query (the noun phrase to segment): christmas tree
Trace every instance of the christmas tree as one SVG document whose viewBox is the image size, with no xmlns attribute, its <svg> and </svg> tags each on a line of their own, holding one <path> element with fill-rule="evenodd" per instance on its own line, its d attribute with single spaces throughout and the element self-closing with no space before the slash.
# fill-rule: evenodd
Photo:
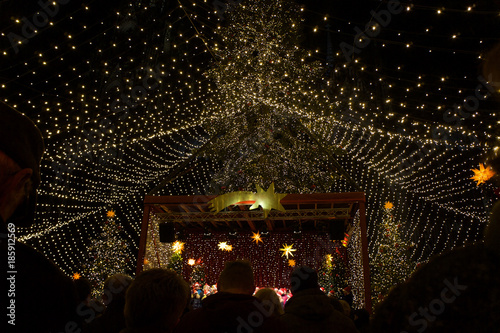
<svg viewBox="0 0 500 333">
<path fill-rule="evenodd" d="M 174 252 L 170 258 L 170 259 L 167 265 L 167 268 L 173 270 L 179 274 L 180 275 L 182 275 L 182 257 L 180 253 Z"/>
<path fill-rule="evenodd" d="M 413 271 L 415 267 L 415 263 L 410 258 L 409 253 L 409 249 L 413 245 L 403 240 L 401 233 L 401 224 L 394 221 L 393 212 L 393 204 L 389 202 L 385 202 L 383 220 L 380 225 L 378 237 L 376 244 L 377 251 L 371 266 L 372 301 L 374 306 L 381 301 L 389 292 L 391 288 L 400 283 L 405 281 Z"/>
<path fill-rule="evenodd" d="M 190 280 L 191 286 L 198 284 L 199 288 L 201 289 L 204 285 L 206 282 L 206 277 L 205 268 L 203 263 L 199 258 L 194 265 L 193 265 L 191 274 L 190 275 Z"/>
<path fill-rule="evenodd" d="M 332 273 L 333 283 L 335 294 L 335 296 L 340 297 L 344 294 L 340 291 L 348 285 L 348 279 L 347 268 L 345 262 L 345 254 L 337 249 L 335 254 L 333 258 L 333 266 Z"/>
<path fill-rule="evenodd" d="M 182 270 L 183 266 L 182 261 L 182 252 L 184 249 L 184 243 L 179 241 L 175 241 L 172 245 L 172 250 L 173 252 L 168 262 L 167 267 L 169 269 L 171 269 L 175 271 L 180 275 L 182 275 Z"/>
<path fill-rule="evenodd" d="M 328 293 L 334 289 L 332 274 L 333 268 L 332 261 L 332 257 L 330 254 L 326 254 L 328 255 L 325 255 L 320 268 L 318 270 L 318 282 L 320 286 L 325 292 L 326 293 Z"/>
<path fill-rule="evenodd" d="M 122 228 L 120 224 L 115 221 L 116 216 L 114 211 L 108 211 L 107 216 L 107 220 L 101 225 L 102 229 L 98 237 L 92 239 L 91 237 L 87 260 L 83 266 L 84 275 L 89 279 L 93 287 L 92 294 L 93 298 L 99 298 L 102 293 L 105 279 L 110 276 L 117 273 L 125 273 L 128 269 L 127 265 L 130 260 L 126 250 L 128 244 L 122 239 L 121 235 Z"/>
<path fill-rule="evenodd" d="M 321 266 L 318 272 L 318 281 L 319 285 L 323 288 L 325 293 L 330 293 L 338 297 L 342 295 L 340 291 L 343 288 L 347 285 L 347 273 L 344 261 L 343 255 L 339 252 L 334 255 L 329 254 L 325 255 Z"/>
<path fill-rule="evenodd" d="M 256 184 L 266 187 L 276 180 L 277 190 L 283 193 L 300 192 L 328 191 L 341 169 L 333 156 L 341 150 L 323 147 L 321 143 L 321 125 L 330 122 L 335 104 L 328 100 L 325 89 L 330 83 L 324 79 L 325 70 L 318 61 L 312 61 L 313 53 L 300 48 L 301 9 L 290 0 L 242 1 L 229 13 L 226 26 L 218 28 L 217 33 L 221 40 L 222 46 L 216 49 L 214 56 L 216 60 L 206 75 L 217 85 L 214 94 L 206 103 L 203 117 L 207 131 L 212 135 L 202 153 L 207 157 L 217 159 L 222 163 L 222 170 L 214 176 L 214 192 L 241 190 L 253 190 Z"/>
</svg>

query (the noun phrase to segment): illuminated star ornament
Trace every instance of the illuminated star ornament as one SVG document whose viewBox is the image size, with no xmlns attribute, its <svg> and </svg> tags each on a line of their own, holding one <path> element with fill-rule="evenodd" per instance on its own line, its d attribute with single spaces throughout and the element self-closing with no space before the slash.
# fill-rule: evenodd
<svg viewBox="0 0 500 333">
<path fill-rule="evenodd" d="M 76 273 L 73 274 L 73 279 L 76 280 L 80 279 L 81 275 L 80 274 L 76 272 Z"/>
<path fill-rule="evenodd" d="M 477 186 L 478 186 L 483 183 L 484 183 L 490 179 L 495 175 L 495 172 L 490 168 L 492 167 L 484 167 L 483 162 L 479 164 L 480 169 L 470 169 L 474 172 L 474 176 L 469 179 L 471 179 L 477 182 Z"/>
<path fill-rule="evenodd" d="M 114 218 L 115 216 L 115 212 L 112 210 L 111 210 L 107 212 L 107 217 L 110 218 Z"/>
<path fill-rule="evenodd" d="M 263 242 L 261 236 L 259 232 L 255 233 L 251 232 L 254 234 L 251 237 L 256 244 L 260 243 L 258 242 Z"/>
<path fill-rule="evenodd" d="M 291 267 L 295 267 L 296 265 L 296 261 L 293 259 L 289 259 L 288 261 L 288 265 Z"/>
<path fill-rule="evenodd" d="M 180 254 L 184 249 L 184 245 L 185 243 L 179 241 L 175 241 L 172 245 L 172 248 L 175 253 L 179 253 Z"/>
<path fill-rule="evenodd" d="M 192 266 L 195 265 L 196 262 L 195 259 L 188 259 L 188 265 Z"/>
<path fill-rule="evenodd" d="M 226 250 L 228 245 L 227 246 L 227 242 L 220 242 L 219 245 L 219 250 L 225 251 Z"/>
<path fill-rule="evenodd" d="M 384 208 L 387 209 L 388 209 L 388 210 L 393 208 L 394 206 L 392 202 L 387 201 L 386 203 L 385 201 Z"/>
<path fill-rule="evenodd" d="M 280 202 L 287 194 L 281 194 L 275 193 L 273 182 L 269 187 L 267 191 L 263 190 L 259 185 L 256 185 L 257 193 L 245 191 L 239 191 L 221 195 L 209 201 L 209 207 L 213 213 L 217 213 L 230 206 L 241 203 L 254 203 L 249 209 L 251 210 L 256 209 L 260 206 L 264 212 L 264 217 L 265 219 L 272 208 L 281 211 L 285 211 L 284 207 L 282 206 Z"/>
<path fill-rule="evenodd" d="M 288 260 L 289 255 L 294 256 L 293 253 L 294 252 L 297 250 L 292 248 L 294 244 L 290 245 L 284 244 L 282 249 L 281 247 L 280 251 L 284 252 L 282 254 L 282 256 L 285 256 Z"/>
</svg>

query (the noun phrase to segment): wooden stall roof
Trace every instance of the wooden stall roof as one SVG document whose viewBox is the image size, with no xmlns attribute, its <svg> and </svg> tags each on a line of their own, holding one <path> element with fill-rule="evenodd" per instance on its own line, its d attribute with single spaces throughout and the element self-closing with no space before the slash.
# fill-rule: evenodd
<svg viewBox="0 0 500 333">
<path fill-rule="evenodd" d="M 161 222 L 171 222 L 176 223 L 185 228 L 208 228 L 218 230 L 243 229 L 277 231 L 300 227 L 305 230 L 320 230 L 327 229 L 329 224 L 335 221 L 343 223 L 346 230 L 357 211 L 361 202 L 365 202 L 365 196 L 363 192 L 350 192 L 344 193 L 300 194 L 289 194 L 280 201 L 286 211 L 271 210 L 265 219 L 262 209 L 249 210 L 250 203 L 242 203 L 233 205 L 216 214 L 210 212 L 209 201 L 217 195 L 207 196 L 146 196 L 144 203 L 150 206 L 151 212 L 157 216 Z"/>
</svg>

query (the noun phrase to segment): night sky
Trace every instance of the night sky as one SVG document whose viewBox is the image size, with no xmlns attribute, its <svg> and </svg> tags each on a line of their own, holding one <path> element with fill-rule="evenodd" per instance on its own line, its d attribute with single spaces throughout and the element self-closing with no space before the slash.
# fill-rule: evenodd
<svg viewBox="0 0 500 333">
<path fill-rule="evenodd" d="M 124 225 L 124 238 L 130 242 L 132 256 L 136 250 L 144 195 L 158 184 L 172 168 L 203 142 L 203 133 L 189 126 L 199 121 L 204 102 L 215 86 L 202 74 L 215 63 L 210 51 L 220 42 L 214 32 L 218 25 L 224 26 L 227 16 L 221 1 L 130 1 L 89 1 L 61 0 L 57 9 L 43 1 L 1 1 L 0 6 L 0 99 L 29 116 L 42 131 L 47 148 L 42 165 L 42 184 L 37 226 L 19 232 L 23 239 L 42 251 L 69 273 L 76 269 L 90 237 L 98 235 L 98 227 L 107 209 L 114 209 Z M 494 145 L 498 132 L 499 95 L 491 93 L 499 88 L 482 69 L 484 58 L 500 41 L 500 2 L 491 0 L 398 2 L 392 1 L 297 1 L 305 8 L 301 47 L 313 51 L 313 59 L 325 64 L 324 76 L 335 83 L 327 93 L 339 105 L 337 118 L 345 123 L 338 126 L 338 137 L 329 137 L 330 142 L 340 146 L 346 143 L 349 154 L 340 162 L 364 187 L 369 198 L 369 233 L 374 236 L 374 224 L 384 200 L 394 200 L 397 211 L 396 216 L 406 223 L 417 246 L 416 255 L 421 260 L 443 249 L 478 238 L 485 221 L 485 207 L 492 197 L 468 179 L 486 151 Z M 407 160 L 416 150 L 423 150 L 423 140 L 433 140 L 437 147 L 423 166 L 409 175 L 401 175 L 398 165 Z M 193 194 L 201 189 L 211 166 L 170 186 L 163 194 Z M 128 97 L 146 74 L 163 80 L 158 88 L 148 90 L 138 103 Z M 366 142 L 357 146 L 349 135 L 367 136 Z M 342 50 L 353 50 L 352 58 L 346 57 Z M 433 225 L 434 219 L 440 219 L 439 228 Z M 124 113 L 123 105 L 128 105 L 131 112 Z M 373 250 L 375 237 L 369 245 Z"/>
</svg>

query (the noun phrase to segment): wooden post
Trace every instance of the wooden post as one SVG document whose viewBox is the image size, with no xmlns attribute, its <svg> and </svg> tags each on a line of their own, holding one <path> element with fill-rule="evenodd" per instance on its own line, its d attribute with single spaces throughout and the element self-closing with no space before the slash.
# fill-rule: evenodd
<svg viewBox="0 0 500 333">
<path fill-rule="evenodd" d="M 144 209 L 143 218 L 141 228 L 138 256 L 137 259 L 136 276 L 142 271 L 144 263 L 144 258 L 146 250 L 147 235 L 148 229 L 149 216 L 151 211 L 151 205 L 149 204 L 145 204 Z"/>
<path fill-rule="evenodd" d="M 366 218 L 365 201 L 360 201 L 359 203 L 361 236 L 362 246 L 363 273 L 364 279 L 365 305 L 367 311 L 372 315 L 371 289 L 370 280 L 369 260 L 368 251 L 367 229 Z"/>
</svg>

